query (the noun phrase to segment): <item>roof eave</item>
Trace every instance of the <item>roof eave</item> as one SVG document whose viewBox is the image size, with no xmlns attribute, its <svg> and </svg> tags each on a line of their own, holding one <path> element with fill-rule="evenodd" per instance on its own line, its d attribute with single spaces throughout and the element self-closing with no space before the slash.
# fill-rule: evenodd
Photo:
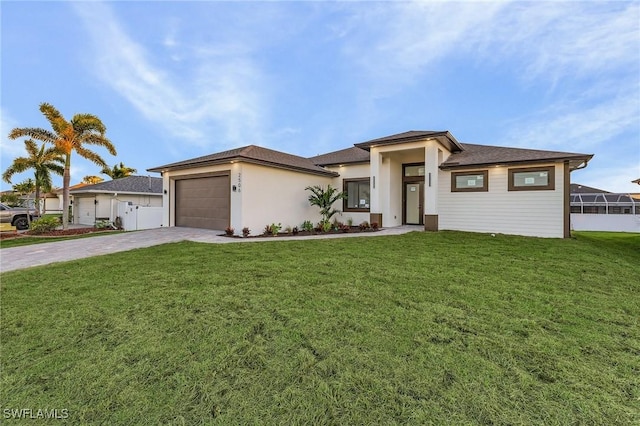
<svg viewBox="0 0 640 426">
<path fill-rule="evenodd" d="M 469 169 L 496 166 L 514 166 L 530 164 L 541 164 L 554 163 L 568 161 L 570 162 L 571 168 L 573 170 L 584 168 L 593 156 L 593 154 L 589 155 L 576 157 L 567 157 L 551 158 L 531 160 L 507 161 L 500 161 L 466 164 L 461 164 L 463 165 L 453 163 L 447 164 L 443 164 L 440 166 L 440 170 Z"/>
<path fill-rule="evenodd" d="M 237 161 L 266 166 L 305 173 L 319 175 L 334 176 L 334 177 L 339 175 L 335 172 L 319 170 L 315 170 L 272 162 L 241 156 L 233 156 L 235 157 L 213 160 L 209 160 L 174 166 L 170 165 L 147 169 L 147 171 L 160 173 L 170 171 L 190 169 L 196 167 L 203 167 L 216 165 L 229 164 Z"/>
<path fill-rule="evenodd" d="M 448 130 L 444 132 L 436 133 L 431 135 L 411 136 L 385 141 L 376 142 L 372 141 L 355 144 L 353 145 L 357 147 L 369 151 L 373 147 L 391 145 L 395 145 L 419 141 L 435 139 L 448 149 L 451 152 L 457 152 L 465 150 L 457 140 Z"/>
<path fill-rule="evenodd" d="M 70 195 L 91 194 L 113 194 L 118 193 L 116 194 L 131 195 L 162 195 L 162 192 L 134 192 L 130 191 L 110 190 L 88 190 L 86 191 L 70 191 Z"/>
</svg>

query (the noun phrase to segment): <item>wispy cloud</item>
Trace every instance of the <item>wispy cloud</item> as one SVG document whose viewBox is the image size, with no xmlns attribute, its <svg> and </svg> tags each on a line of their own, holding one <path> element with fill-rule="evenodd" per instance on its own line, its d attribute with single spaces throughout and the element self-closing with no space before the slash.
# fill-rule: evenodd
<svg viewBox="0 0 640 426">
<path fill-rule="evenodd" d="M 203 145 L 212 144 L 212 134 L 219 135 L 217 142 L 225 144 L 238 144 L 250 140 L 255 142 L 260 137 L 263 117 L 266 109 L 260 89 L 261 73 L 249 56 L 238 50 L 219 51 L 214 54 L 204 52 L 196 46 L 191 46 L 187 49 L 180 45 L 178 30 L 174 28 L 164 37 L 163 44 L 167 51 L 162 54 L 175 60 L 190 60 L 184 67 L 174 69 L 157 65 L 165 58 L 154 56 L 153 52 L 134 40 L 121 24 L 113 11 L 106 3 L 75 3 L 73 7 L 84 23 L 96 53 L 91 62 L 98 76 L 129 102 L 144 116 L 170 134 L 188 143 Z M 101 25 L 96 25 L 96 16 L 100 18 Z"/>
<path fill-rule="evenodd" d="M 640 4 L 633 2 L 580 3 L 576 2 L 481 2 L 459 3 L 417 3 L 381 4 L 371 8 L 354 8 L 354 13 L 334 32 L 341 37 L 347 37 L 345 56 L 357 66 L 369 84 L 361 93 L 362 107 L 370 116 L 376 113 L 377 98 L 409 89 L 417 78 L 423 78 L 433 71 L 445 71 L 449 64 L 464 58 L 464 63 L 510 75 L 521 85 L 523 91 L 542 90 L 552 94 L 553 103 L 546 105 L 543 110 L 508 121 L 503 135 L 496 138 L 504 143 L 557 149 L 560 144 L 574 148 L 589 149 L 625 132 L 637 131 L 640 106 L 639 68 Z"/>
</svg>

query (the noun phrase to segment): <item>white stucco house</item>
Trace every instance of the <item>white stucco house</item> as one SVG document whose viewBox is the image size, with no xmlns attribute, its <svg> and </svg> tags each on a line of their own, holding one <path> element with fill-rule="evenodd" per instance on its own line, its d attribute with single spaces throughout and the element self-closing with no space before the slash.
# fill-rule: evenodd
<svg viewBox="0 0 640 426">
<path fill-rule="evenodd" d="M 118 204 L 124 202 L 138 206 L 162 207 L 162 179 L 156 177 L 142 176 L 129 176 L 123 178 L 106 181 L 95 184 L 79 185 L 69 191 L 72 196 L 72 209 L 73 223 L 78 224 L 92 226 L 98 221 L 103 220 L 114 222 L 118 214 Z"/>
<path fill-rule="evenodd" d="M 410 131 L 357 144 L 352 147 L 309 158 L 305 158 L 252 145 L 148 169 L 162 174 L 164 217 L 162 226 L 179 226 L 214 229 L 234 228 L 238 234 L 245 226 L 257 234 L 269 223 L 280 223 L 284 226 L 297 226 L 305 220 L 320 220 L 318 209 L 309 205 L 307 186 L 330 184 L 347 192 L 347 198 L 340 206 L 343 222 L 350 218 L 357 224 L 363 221 L 376 222 L 384 228 L 409 224 L 423 225 L 427 231 L 454 230 L 561 238 L 570 236 L 570 171 L 586 166 L 593 155 L 459 143 L 449 131 Z"/>
</svg>

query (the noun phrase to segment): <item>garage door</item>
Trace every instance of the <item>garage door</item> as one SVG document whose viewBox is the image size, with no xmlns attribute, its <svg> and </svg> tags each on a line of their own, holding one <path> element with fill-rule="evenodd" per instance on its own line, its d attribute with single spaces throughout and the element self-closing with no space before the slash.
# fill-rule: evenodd
<svg viewBox="0 0 640 426">
<path fill-rule="evenodd" d="M 83 197 L 74 197 L 74 208 L 75 212 L 78 216 L 77 221 L 78 224 L 93 226 L 95 223 L 95 210 L 96 212 L 95 198 Z"/>
<path fill-rule="evenodd" d="M 230 176 L 220 176 L 176 180 L 175 184 L 176 204 L 175 222 L 176 226 L 222 230 L 229 226 L 230 222 Z"/>
</svg>

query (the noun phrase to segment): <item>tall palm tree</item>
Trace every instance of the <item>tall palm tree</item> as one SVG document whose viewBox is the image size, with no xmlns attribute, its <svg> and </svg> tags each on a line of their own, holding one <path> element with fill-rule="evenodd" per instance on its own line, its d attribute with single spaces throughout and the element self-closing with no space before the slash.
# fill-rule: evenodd
<svg viewBox="0 0 640 426">
<path fill-rule="evenodd" d="M 63 190 L 63 229 L 68 229 L 69 209 L 69 192 L 71 156 L 74 151 L 80 156 L 93 162 L 101 167 L 105 167 L 106 163 L 99 154 L 85 147 L 86 144 L 94 145 L 106 148 L 110 154 L 116 155 L 116 150 L 110 140 L 105 136 L 106 128 L 100 119 L 95 115 L 84 113 L 74 115 L 69 122 L 55 107 L 47 103 L 41 103 L 39 109 L 52 126 L 52 131 L 40 128 L 14 128 L 9 135 L 9 139 L 16 139 L 24 136 L 52 144 L 64 155 Z"/>
<path fill-rule="evenodd" d="M 129 176 L 137 172 L 137 170 L 126 166 L 122 162 L 113 166 L 113 168 L 105 167 L 101 170 L 101 174 L 105 174 L 113 179 L 117 179 Z"/>
<path fill-rule="evenodd" d="M 40 205 L 39 203 L 41 190 L 46 192 L 51 190 L 52 183 L 51 172 L 62 176 L 64 172 L 64 160 L 60 152 L 54 147 L 46 148 L 44 142 L 39 148 L 32 139 L 24 141 L 28 156 L 15 158 L 10 166 L 5 171 L 2 175 L 2 179 L 7 183 L 11 183 L 11 179 L 15 173 L 21 173 L 30 169 L 34 169 L 35 204 L 36 214 L 40 213 L 39 209 Z"/>
</svg>

